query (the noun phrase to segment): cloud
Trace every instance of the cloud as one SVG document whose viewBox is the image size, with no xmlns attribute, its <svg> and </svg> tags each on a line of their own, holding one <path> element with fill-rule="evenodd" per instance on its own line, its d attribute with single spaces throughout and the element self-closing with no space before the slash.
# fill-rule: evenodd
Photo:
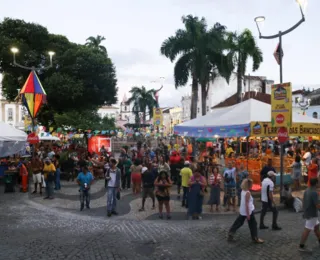
<svg viewBox="0 0 320 260">
<path fill-rule="evenodd" d="M 129 68 L 138 64 L 152 64 L 154 63 L 156 59 L 153 54 L 147 52 L 143 50 L 137 49 L 130 49 L 126 51 L 114 51 L 109 54 L 113 62 L 116 66 L 116 68 Z"/>
</svg>

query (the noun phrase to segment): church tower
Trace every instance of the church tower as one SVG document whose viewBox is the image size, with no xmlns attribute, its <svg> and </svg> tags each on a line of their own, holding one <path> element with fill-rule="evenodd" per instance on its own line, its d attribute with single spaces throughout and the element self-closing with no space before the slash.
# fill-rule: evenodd
<svg viewBox="0 0 320 260">
<path fill-rule="evenodd" d="M 120 120 L 127 120 L 127 119 L 131 114 L 131 106 L 128 102 L 128 100 L 126 96 L 126 94 L 124 94 L 123 98 L 120 104 Z"/>
</svg>

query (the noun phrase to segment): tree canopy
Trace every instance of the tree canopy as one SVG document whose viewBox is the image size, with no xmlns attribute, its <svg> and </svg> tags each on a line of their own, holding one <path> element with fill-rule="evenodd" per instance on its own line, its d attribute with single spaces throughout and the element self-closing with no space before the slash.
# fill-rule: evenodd
<svg viewBox="0 0 320 260">
<path fill-rule="evenodd" d="M 13 66 L 11 48 L 16 47 L 20 50 L 16 55 L 16 60 L 19 64 L 30 67 L 40 68 L 49 64 L 49 60 L 48 51 L 54 51 L 55 55 L 53 58 L 53 67 L 47 70 L 43 70 L 37 71 L 40 80 L 47 94 L 47 103 L 41 110 L 37 120 L 44 125 L 49 126 L 56 126 L 57 114 L 68 113 L 74 111 L 80 112 L 94 110 L 105 104 L 113 104 L 117 102 L 117 81 L 115 68 L 106 51 L 97 51 L 97 48 L 89 44 L 83 45 L 70 42 L 65 36 L 53 34 L 49 33 L 47 29 L 40 25 L 19 20 L 5 18 L 0 25 L 0 71 L 3 75 L 3 94 L 9 100 L 13 100 L 17 95 L 17 89 L 21 89 L 30 71 Z M 103 41 L 103 37 L 98 39 Z"/>
</svg>

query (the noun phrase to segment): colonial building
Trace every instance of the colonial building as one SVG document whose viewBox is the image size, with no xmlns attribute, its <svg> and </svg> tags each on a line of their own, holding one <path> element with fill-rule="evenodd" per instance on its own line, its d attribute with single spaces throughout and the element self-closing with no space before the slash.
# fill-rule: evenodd
<svg viewBox="0 0 320 260">
<path fill-rule="evenodd" d="M 228 98 L 237 93 L 237 81 L 236 72 L 230 78 L 229 85 L 223 77 L 216 78 L 214 82 L 210 84 L 208 93 L 207 100 L 206 112 L 210 112 L 211 107 L 213 107 Z M 243 82 L 243 86 L 242 93 L 253 91 L 271 94 L 271 85 L 274 84 L 274 81 L 270 80 L 263 76 L 246 76 Z M 182 122 L 190 120 L 191 96 L 187 95 L 182 97 Z M 202 115 L 201 90 L 199 86 L 198 98 L 197 117 Z"/>
<path fill-rule="evenodd" d="M 295 111 L 302 114 L 304 113 L 309 116 L 312 117 L 316 118 L 320 118 L 320 88 L 314 89 L 312 90 L 303 88 L 303 89 L 293 91 L 292 94 L 292 99 L 293 97 L 292 103 L 293 111 Z"/>
<path fill-rule="evenodd" d="M 10 102 L 6 100 L 2 93 L 2 77 L 0 74 L 0 122 L 3 122 L 11 125 L 17 128 L 24 130 L 25 126 L 24 122 L 27 115 L 27 112 L 24 106 L 17 102 Z"/>
<path fill-rule="evenodd" d="M 119 114 L 119 108 L 114 106 L 110 106 L 104 105 L 106 106 L 103 106 L 98 109 L 98 113 L 101 118 L 107 117 L 111 118 L 115 118 L 116 119 Z"/>
</svg>

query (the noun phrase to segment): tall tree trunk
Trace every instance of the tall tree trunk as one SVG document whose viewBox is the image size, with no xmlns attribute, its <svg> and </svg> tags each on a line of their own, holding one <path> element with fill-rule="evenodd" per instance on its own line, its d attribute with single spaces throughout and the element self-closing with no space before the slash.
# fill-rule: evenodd
<svg viewBox="0 0 320 260">
<path fill-rule="evenodd" d="M 241 102 L 242 88 L 242 81 L 241 68 L 239 64 L 238 63 L 237 74 L 237 103 L 240 103 Z"/>
<path fill-rule="evenodd" d="M 191 119 L 193 119 L 197 117 L 197 112 L 198 94 L 198 83 L 197 78 L 194 74 L 193 76 L 192 81 L 192 86 L 191 103 Z"/>
<path fill-rule="evenodd" d="M 201 97 L 202 111 L 202 115 L 206 115 L 207 110 L 206 106 L 207 108 L 207 97 L 208 93 L 207 92 L 207 88 L 206 83 L 201 83 Z"/>
</svg>

